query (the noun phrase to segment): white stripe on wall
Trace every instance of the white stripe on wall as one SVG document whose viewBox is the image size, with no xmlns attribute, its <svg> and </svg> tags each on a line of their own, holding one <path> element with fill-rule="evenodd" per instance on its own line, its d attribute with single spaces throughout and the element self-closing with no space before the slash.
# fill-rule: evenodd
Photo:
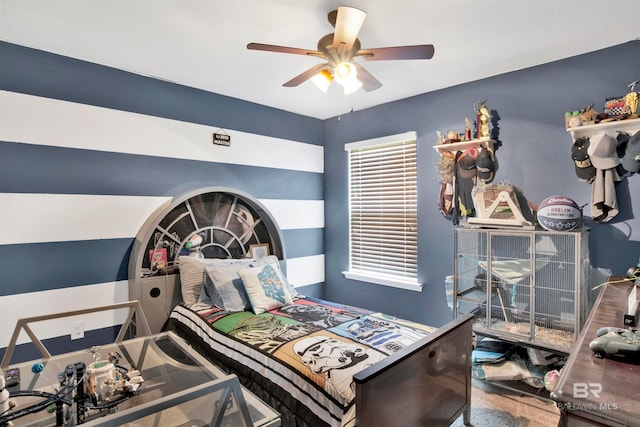
<svg viewBox="0 0 640 427">
<path fill-rule="evenodd" d="M 171 201 L 169 197 L 56 194 L 11 193 L 0 193 L 0 245 L 105 239 L 124 238 L 134 238 L 144 223 L 157 209 Z M 274 217 L 280 229 L 324 228 L 324 205 L 322 201 L 265 199 L 261 201 Z"/>
<path fill-rule="evenodd" d="M 18 294 L 2 297 L 2 314 L 4 327 L 0 329 L 0 348 L 8 346 L 18 319 L 108 305 L 128 301 L 129 297 L 128 280 L 74 287 L 73 289 L 59 289 L 22 294 Z M 30 325 L 36 336 L 42 340 L 71 334 L 71 323 L 80 320 L 77 316 L 73 318 L 60 319 L 37 323 Z M 127 310 L 113 311 L 81 316 L 85 332 L 122 324 L 126 319 Z M 31 341 L 23 331 L 18 340 L 18 345 Z M 64 301 L 64 304 L 52 304 L 53 301 Z"/>
<path fill-rule="evenodd" d="M 231 146 L 212 145 L 213 132 L 221 131 L 219 127 L 208 126 L 117 110 L 4 91 L 0 91 L 0 115 L 3 119 L 3 124 L 0 128 L 0 140 L 52 146 L 144 155 L 255 166 L 320 173 L 324 171 L 324 147 L 316 145 L 225 129 L 223 132 L 231 136 Z"/>
<path fill-rule="evenodd" d="M 165 197 L 48 194 L 0 193 L 0 244 L 6 245 L 13 244 L 122 238 L 134 238 L 148 217 L 162 205 L 170 203 L 171 198 Z"/>
<path fill-rule="evenodd" d="M 260 199 L 260 201 L 275 218 L 278 226 L 282 229 L 324 228 L 324 201 L 320 200 L 288 200 L 266 199 Z"/>
<path fill-rule="evenodd" d="M 324 254 L 304 257 L 292 258 L 287 259 L 286 267 L 287 279 L 296 287 L 304 286 L 319 283 L 323 283 L 325 279 L 324 260 Z"/>
</svg>

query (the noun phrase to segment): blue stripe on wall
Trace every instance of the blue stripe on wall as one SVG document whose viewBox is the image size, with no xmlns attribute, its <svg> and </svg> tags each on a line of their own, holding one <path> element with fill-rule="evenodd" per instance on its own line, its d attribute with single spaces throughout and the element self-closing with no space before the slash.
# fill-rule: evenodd
<svg viewBox="0 0 640 427">
<path fill-rule="evenodd" d="M 214 186 L 227 186 L 251 194 L 257 198 L 322 200 L 323 174 L 318 173 L 229 164 L 216 163 L 148 156 L 7 142 L 0 142 L 0 192 L 78 194 L 157 196 L 174 196 L 193 189 Z"/>
<path fill-rule="evenodd" d="M 196 123 L 217 126 L 323 146 L 324 138 L 324 128 L 321 120 L 303 116 L 249 102 L 139 75 L 104 66 L 0 41 L 0 89 L 110 108 Z"/>
<path fill-rule="evenodd" d="M 0 257 L 5 265 L 12 267 L 4 270 L 3 285 L 0 289 L 1 296 L 117 281 L 128 279 L 128 261 L 134 238 L 131 239 L 111 239 L 59 242 L 36 243 L 13 245 L 0 245 Z M 282 230 L 288 259 L 323 254 L 322 229 Z M 42 215 L 47 215 L 44 209 Z"/>
<path fill-rule="evenodd" d="M 90 284 L 128 280 L 128 261 L 132 245 L 134 239 L 106 239 L 104 240 L 95 240 L 12 245 L 0 245 L 0 257 L 3 261 L 3 265 L 12 266 L 3 270 L 3 285 L 0 289 L 0 296 L 46 290 L 66 288 Z M 46 215 L 45 209 L 42 215 Z"/>
<path fill-rule="evenodd" d="M 281 231 L 284 239 L 287 258 L 293 258 L 317 255 L 323 254 L 324 252 L 323 235 L 324 229 L 291 229 Z"/>
</svg>

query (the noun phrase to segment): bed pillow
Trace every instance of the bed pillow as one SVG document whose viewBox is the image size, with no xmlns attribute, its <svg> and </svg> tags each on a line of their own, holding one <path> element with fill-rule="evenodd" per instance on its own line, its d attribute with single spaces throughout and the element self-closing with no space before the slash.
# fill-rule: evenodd
<svg viewBox="0 0 640 427">
<path fill-rule="evenodd" d="M 267 256 L 267 257 L 256 259 L 207 259 L 204 274 L 204 282 L 203 291 L 200 296 L 199 302 L 208 303 L 219 307 L 227 311 L 242 311 L 251 309 L 251 305 L 245 290 L 241 279 L 236 270 L 242 268 L 247 268 L 264 265 L 268 263 L 278 262 L 277 256 Z"/>
<path fill-rule="evenodd" d="M 270 310 L 284 306 L 293 302 L 286 285 L 285 280 L 280 271 L 278 263 L 271 263 L 266 265 L 250 268 L 244 268 L 238 269 L 238 273 L 241 278 L 251 304 L 251 308 L 255 314 L 260 314 Z"/>
<path fill-rule="evenodd" d="M 201 288 L 200 294 L 198 299 L 197 302 L 206 305 L 211 306 L 216 305 L 212 300 L 209 295 L 206 289 L 206 276 L 205 274 L 205 279 Z"/>
<path fill-rule="evenodd" d="M 202 302 L 207 304 L 214 305 L 229 311 L 240 311 L 229 309 L 239 307 L 231 304 L 227 310 L 223 300 L 218 293 L 213 282 L 209 286 L 205 286 L 205 267 L 209 266 L 223 268 L 229 267 L 234 270 L 235 278 L 239 277 L 235 271 L 239 268 L 245 268 L 273 263 L 279 264 L 279 260 L 274 254 L 266 257 L 257 259 L 206 259 L 189 256 L 182 256 L 178 257 L 180 276 L 182 300 L 188 307 L 198 302 Z M 246 309 L 251 309 L 250 304 L 246 303 Z M 244 284 L 241 295 L 245 295 Z M 292 286 L 287 282 L 291 293 Z M 294 293 L 289 295 L 297 295 L 297 291 Z"/>
<path fill-rule="evenodd" d="M 204 259 L 187 256 L 179 256 L 178 260 L 179 264 L 180 277 L 182 298 L 184 303 L 188 306 L 190 306 L 198 302 L 203 284 L 205 261 Z"/>
<path fill-rule="evenodd" d="M 252 309 L 241 279 L 237 272 L 238 268 L 251 267 L 247 265 L 229 264 L 227 265 L 206 265 L 205 270 L 204 285 L 203 289 L 213 304 L 227 311 L 243 311 Z"/>
<path fill-rule="evenodd" d="M 183 301 L 188 307 L 198 302 L 203 302 L 207 303 L 211 300 L 215 299 L 215 296 L 207 295 L 203 290 L 205 271 L 206 265 L 224 265 L 237 262 L 242 266 L 246 266 L 247 261 L 255 261 L 257 260 L 239 259 L 207 259 L 188 256 L 179 256 L 178 263 L 180 273 L 181 291 Z M 268 260 L 260 261 L 265 264 Z M 219 305 L 214 303 L 213 305 Z"/>
<path fill-rule="evenodd" d="M 283 273 L 282 275 L 285 282 L 285 285 L 289 294 L 292 298 L 299 297 L 303 297 L 303 295 L 299 293 L 298 292 L 295 288 L 295 287 L 287 278 Z"/>
</svg>

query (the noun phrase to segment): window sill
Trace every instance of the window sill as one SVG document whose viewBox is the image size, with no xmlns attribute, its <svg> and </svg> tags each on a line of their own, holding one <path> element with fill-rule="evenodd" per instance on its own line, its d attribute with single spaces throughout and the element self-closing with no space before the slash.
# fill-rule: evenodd
<svg viewBox="0 0 640 427">
<path fill-rule="evenodd" d="M 343 271 L 343 275 L 348 279 L 361 281 L 392 287 L 408 290 L 419 292 L 421 292 L 423 285 L 415 281 L 407 280 L 402 280 L 395 278 L 371 275 L 363 272 Z"/>
</svg>

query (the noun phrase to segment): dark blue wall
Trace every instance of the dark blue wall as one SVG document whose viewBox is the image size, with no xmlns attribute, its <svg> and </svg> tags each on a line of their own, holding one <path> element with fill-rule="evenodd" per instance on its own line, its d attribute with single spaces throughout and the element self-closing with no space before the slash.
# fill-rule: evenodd
<svg viewBox="0 0 640 427">
<path fill-rule="evenodd" d="M 570 155 L 571 139 L 564 126 L 564 113 L 592 104 L 602 112 L 605 98 L 627 94 L 629 83 L 640 78 L 640 40 L 628 43 L 596 52 L 490 78 L 390 103 L 325 121 L 325 206 L 326 298 L 350 304 L 354 304 L 437 326 L 451 319 L 451 311 L 447 308 L 443 282 L 445 276 L 453 273 L 452 224 L 439 214 L 437 203 L 439 186 L 435 169 L 439 155 L 431 148 L 436 142 L 436 131 L 463 130 L 465 116 L 473 120 L 475 100 L 486 100 L 497 122 L 494 137 L 498 142 L 496 153 L 499 166 L 494 182 L 508 182 L 520 188 L 528 200 L 537 203 L 550 195 L 561 194 L 571 197 L 581 206 L 590 202 L 591 186 L 577 180 Z M 419 150 L 419 277 L 425 288 L 419 293 L 345 279 L 341 273 L 348 269 L 347 166 L 344 143 L 410 131 L 417 131 Z M 640 255 L 640 201 L 640 176 L 635 175 L 616 185 L 620 214 L 609 224 L 593 224 L 587 217 L 586 224 L 592 228 L 590 248 L 594 285 L 609 274 L 624 274 L 629 267 L 636 264 Z M 591 215 L 587 205 L 585 215 Z"/>
</svg>

